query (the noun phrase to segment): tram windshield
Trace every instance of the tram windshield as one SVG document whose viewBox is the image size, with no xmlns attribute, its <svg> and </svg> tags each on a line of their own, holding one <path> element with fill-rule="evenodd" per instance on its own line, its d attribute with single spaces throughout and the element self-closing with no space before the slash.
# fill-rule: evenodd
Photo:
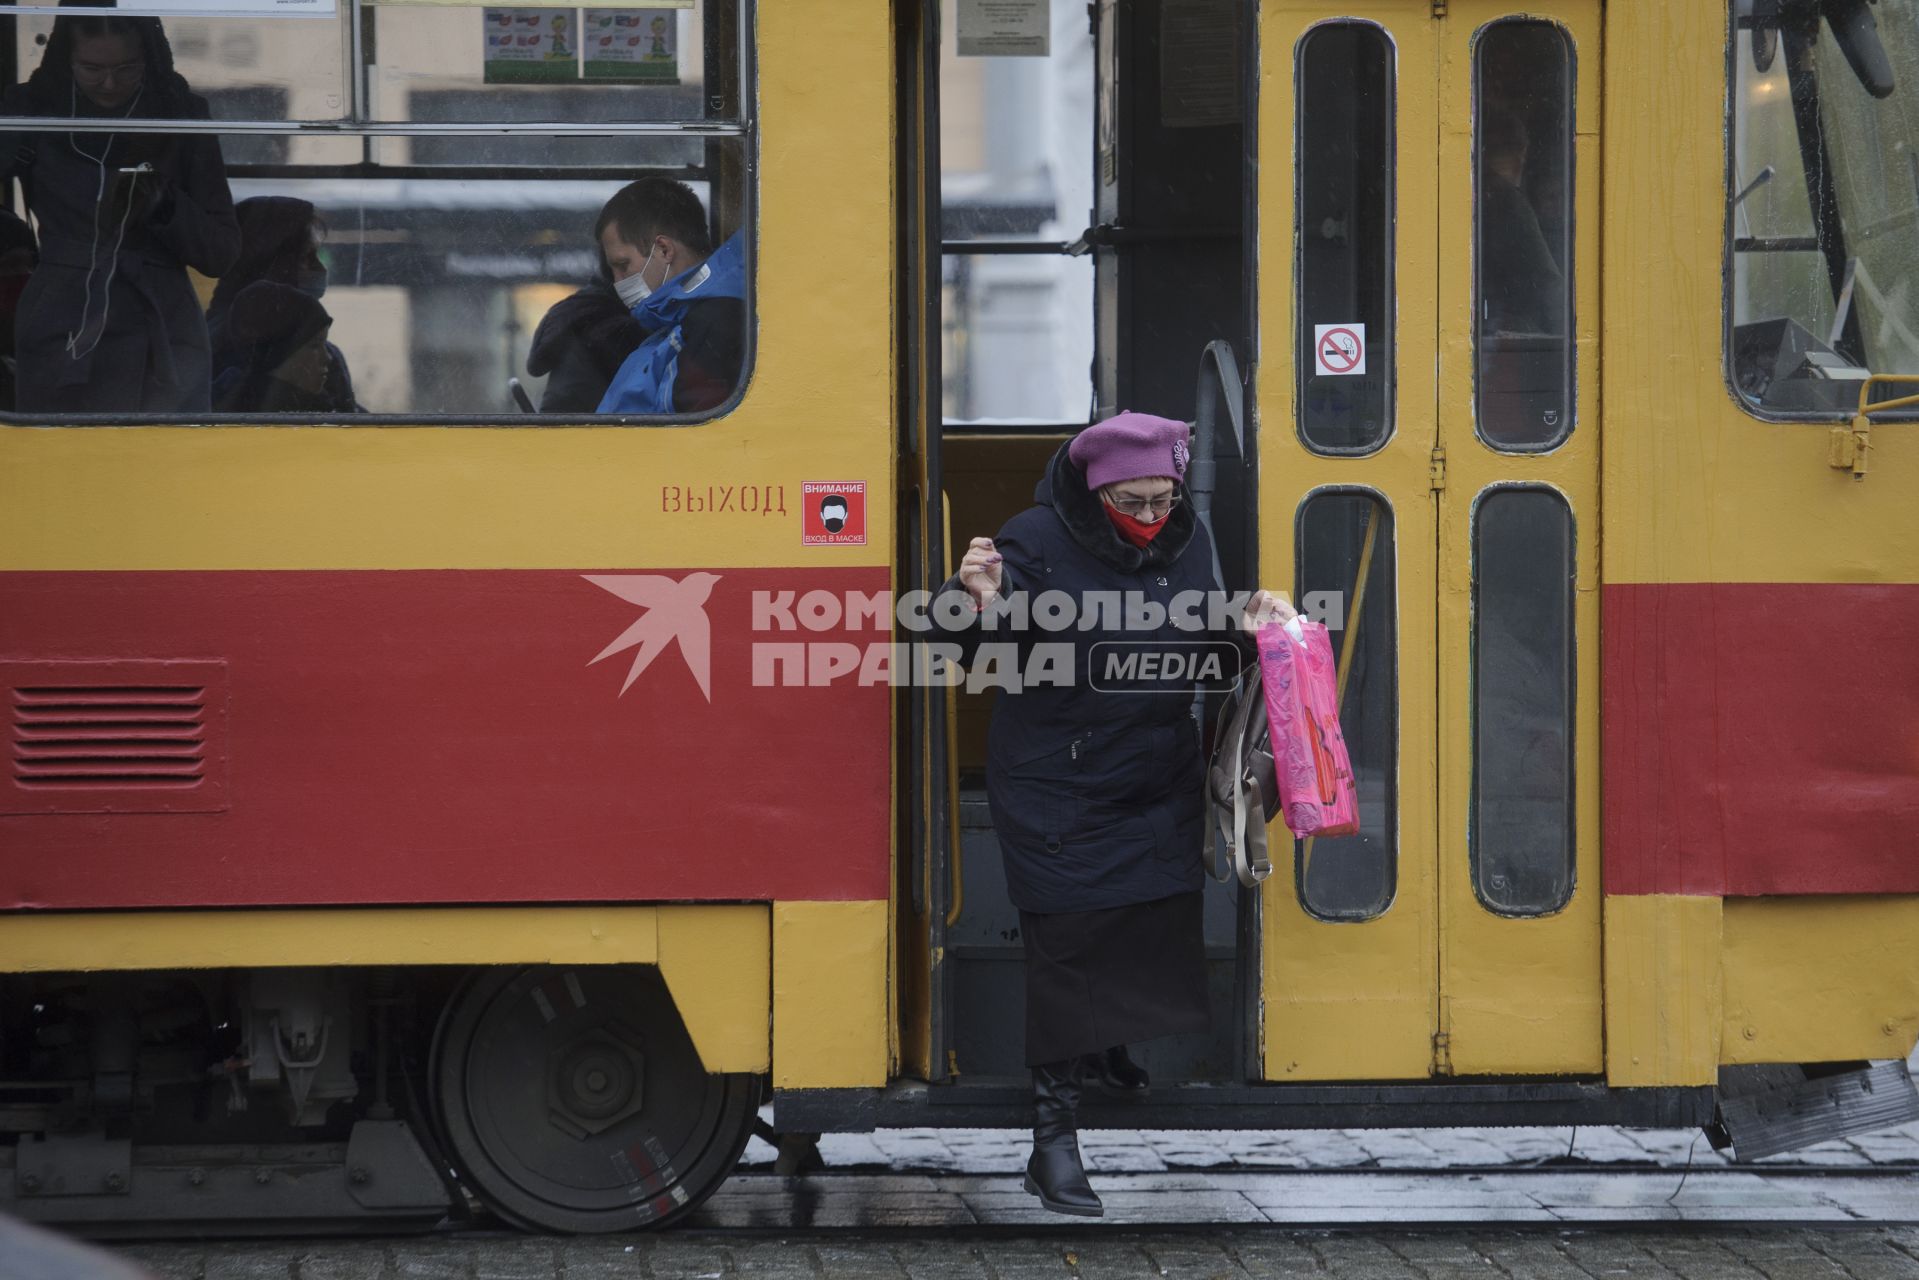
<svg viewBox="0 0 1919 1280">
<path fill-rule="evenodd" d="M 1730 376 L 1747 404 L 1768 415 L 1803 417 L 1850 413 L 1867 374 L 1919 375 L 1919 0 L 1881 0 L 1873 7 L 1841 0 L 1735 0 L 1732 58 L 1733 157 L 1729 175 Z M 1875 387 L 1875 399 L 1913 393 L 1914 386 Z"/>
<path fill-rule="evenodd" d="M 269 418 L 330 421 L 527 414 L 685 420 L 723 412 L 746 377 L 750 306 L 750 122 L 743 0 L 660 0 L 643 8 L 298 0 L 124 0 L 112 9 L 23 5 L 0 19 L 0 356 L 0 411 L 37 421 Z"/>
</svg>

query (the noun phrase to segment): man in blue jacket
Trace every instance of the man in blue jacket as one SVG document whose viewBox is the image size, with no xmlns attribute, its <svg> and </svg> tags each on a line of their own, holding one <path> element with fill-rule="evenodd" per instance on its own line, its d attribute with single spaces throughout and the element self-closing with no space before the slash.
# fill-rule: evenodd
<svg viewBox="0 0 1919 1280">
<path fill-rule="evenodd" d="M 737 233 L 715 249 L 711 245 L 706 214 L 696 195 L 684 183 L 662 178 L 645 178 L 628 185 L 610 203 L 600 232 L 601 246 L 617 292 L 646 335 L 617 371 L 597 409 L 600 414 L 698 413 L 714 409 L 732 396 L 742 371 L 747 320 L 742 236 Z"/>
</svg>

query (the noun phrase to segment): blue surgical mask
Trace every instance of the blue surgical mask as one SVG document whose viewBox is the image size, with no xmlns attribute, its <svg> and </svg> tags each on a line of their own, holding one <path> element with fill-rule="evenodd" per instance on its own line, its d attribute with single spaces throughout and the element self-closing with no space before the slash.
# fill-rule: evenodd
<svg viewBox="0 0 1919 1280">
<path fill-rule="evenodd" d="M 317 301 L 325 294 L 328 283 L 328 272 L 324 267 L 315 271 L 302 271 L 297 273 L 292 283 L 294 288 Z"/>
</svg>

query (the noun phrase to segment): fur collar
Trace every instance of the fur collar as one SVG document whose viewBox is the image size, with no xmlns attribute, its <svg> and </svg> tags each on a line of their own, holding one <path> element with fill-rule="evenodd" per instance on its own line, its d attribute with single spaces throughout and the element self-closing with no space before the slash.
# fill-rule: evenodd
<svg viewBox="0 0 1919 1280">
<path fill-rule="evenodd" d="M 1127 574 L 1176 562 L 1193 540 L 1196 522 L 1189 495 L 1181 483 L 1181 500 L 1166 517 L 1168 527 L 1142 549 L 1125 542 L 1114 528 L 1098 495 L 1088 488 L 1083 469 L 1072 461 L 1064 444 L 1053 456 L 1034 494 L 1037 504 L 1052 507 L 1076 542 L 1108 566 Z"/>
</svg>

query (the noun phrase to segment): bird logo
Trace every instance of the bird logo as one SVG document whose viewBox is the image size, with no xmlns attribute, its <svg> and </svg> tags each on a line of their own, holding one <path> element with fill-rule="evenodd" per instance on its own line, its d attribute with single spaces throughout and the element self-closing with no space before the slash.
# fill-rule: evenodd
<svg viewBox="0 0 1919 1280">
<path fill-rule="evenodd" d="M 677 580 L 660 575 L 583 575 L 589 582 L 646 611 L 586 665 L 591 665 L 625 649 L 637 649 L 620 693 L 624 694 L 671 641 L 676 643 L 706 701 L 711 702 L 710 673 L 710 625 L 704 607 L 714 585 L 721 575 L 694 571 Z"/>
</svg>

